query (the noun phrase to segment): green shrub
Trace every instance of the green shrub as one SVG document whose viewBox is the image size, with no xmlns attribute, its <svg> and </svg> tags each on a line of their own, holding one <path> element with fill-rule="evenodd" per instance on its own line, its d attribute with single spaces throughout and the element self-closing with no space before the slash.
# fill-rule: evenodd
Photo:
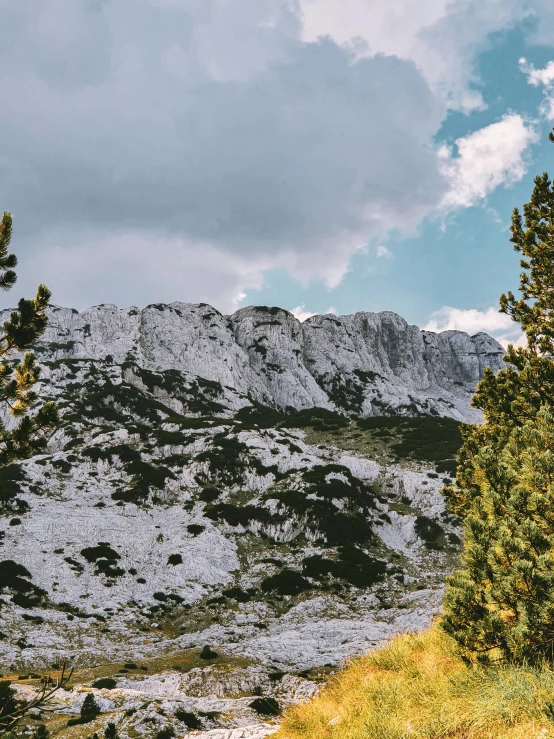
<svg viewBox="0 0 554 739">
<path fill-rule="evenodd" d="M 213 651 L 209 645 L 205 645 L 202 650 L 199 656 L 200 656 L 201 659 L 208 660 L 217 658 L 218 654 L 214 650 Z"/>
<path fill-rule="evenodd" d="M 104 732 L 104 739 L 119 739 L 119 736 L 117 728 L 115 724 L 110 722 L 107 726 Z"/>
<path fill-rule="evenodd" d="M 274 697 L 258 697 L 248 706 L 259 714 L 269 716 L 275 716 L 280 715 L 281 711 L 279 702 Z"/>
<path fill-rule="evenodd" d="M 265 578 L 261 584 L 262 591 L 267 592 L 275 591 L 281 595 L 295 595 L 312 588 L 311 584 L 298 572 L 293 570 L 285 569 L 275 575 Z"/>
<path fill-rule="evenodd" d="M 435 521 L 423 515 L 417 515 L 415 523 L 415 532 L 424 542 L 428 549 L 441 549 L 444 547 L 445 539 L 443 528 Z"/>
<path fill-rule="evenodd" d="M 68 726 L 88 723 L 95 720 L 101 712 L 100 708 L 96 702 L 92 693 L 88 693 L 85 698 L 81 707 L 80 718 L 70 719 L 67 723 Z"/>
<path fill-rule="evenodd" d="M 156 735 L 156 739 L 173 739 L 175 736 L 175 731 L 172 726 L 168 726 L 158 731 Z"/>
<path fill-rule="evenodd" d="M 199 500 L 206 503 L 212 503 L 219 498 L 222 493 L 220 490 L 213 486 L 206 486 L 200 493 L 198 497 Z"/>
<path fill-rule="evenodd" d="M 35 730 L 31 736 L 31 739 L 50 739 L 50 733 L 45 724 L 40 724 Z"/>
<path fill-rule="evenodd" d="M 0 729 L 8 726 L 8 717 L 18 709 L 19 705 L 15 689 L 11 687 L 12 683 L 8 680 L 0 680 Z"/>
<path fill-rule="evenodd" d="M 267 522 L 271 521 L 271 515 L 267 509 L 251 505 L 245 505 L 241 506 L 228 503 L 220 503 L 215 505 L 207 505 L 205 511 L 205 516 L 213 520 L 223 520 L 231 526 L 240 526 L 247 527 L 250 521 L 254 521 Z"/>
<path fill-rule="evenodd" d="M 0 562 L 0 593 L 8 589 L 13 591 L 12 601 L 24 608 L 30 608 L 38 605 L 47 592 L 30 582 L 31 574 L 24 566 L 19 564 L 12 560 L 4 560 Z"/>
<path fill-rule="evenodd" d="M 177 709 L 174 714 L 175 718 L 176 718 L 183 723 L 190 729 L 197 730 L 202 728 L 202 724 L 198 717 L 193 713 L 189 711 L 182 709 Z"/>
<path fill-rule="evenodd" d="M 120 555 L 114 550 L 113 550 L 109 544 L 101 541 L 96 547 L 88 547 L 82 550 L 81 551 L 81 555 L 90 563 L 95 562 L 101 558 L 110 561 L 120 560 Z"/>
<path fill-rule="evenodd" d="M 222 591 L 222 595 L 228 598 L 233 599 L 237 601 L 242 603 L 247 602 L 251 600 L 251 595 L 238 587 L 235 587 Z"/>
<path fill-rule="evenodd" d="M 114 689 L 117 685 L 116 679 L 110 678 L 99 678 L 92 683 L 92 687 L 99 689 Z"/>
</svg>

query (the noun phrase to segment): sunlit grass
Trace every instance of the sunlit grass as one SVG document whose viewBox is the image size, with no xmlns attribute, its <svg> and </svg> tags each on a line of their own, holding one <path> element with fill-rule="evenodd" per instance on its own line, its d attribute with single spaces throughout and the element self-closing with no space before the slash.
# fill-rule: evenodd
<svg viewBox="0 0 554 739">
<path fill-rule="evenodd" d="M 387 646 L 350 662 L 343 671 L 334 677 L 315 699 L 292 707 L 287 711 L 275 739 L 531 739 L 538 737 L 554 737 L 554 670 L 546 664 L 540 668 L 501 666 L 492 668 L 468 667 L 455 654 L 453 641 L 435 626 L 424 632 L 396 637 Z"/>
</svg>

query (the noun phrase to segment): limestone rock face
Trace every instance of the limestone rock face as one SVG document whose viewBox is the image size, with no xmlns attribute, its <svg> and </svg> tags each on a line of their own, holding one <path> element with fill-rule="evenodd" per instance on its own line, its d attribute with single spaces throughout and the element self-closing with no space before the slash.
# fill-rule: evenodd
<svg viewBox="0 0 554 739">
<path fill-rule="evenodd" d="M 83 311 L 54 307 L 50 310 L 48 330 L 36 347 L 39 360 L 82 359 L 107 360 L 116 364 L 132 363 L 153 371 L 175 370 L 212 381 L 244 397 L 242 404 L 252 400 L 275 407 L 300 409 L 318 406 L 362 416 L 393 414 L 412 415 L 420 413 L 447 416 L 466 421 L 480 421 L 480 412 L 470 407 L 470 400 L 486 365 L 496 371 L 503 366 L 503 347 L 484 332 L 471 336 L 459 331 L 446 331 L 438 334 L 421 330 L 393 312 L 370 313 L 362 312 L 347 316 L 317 315 L 301 324 L 291 313 L 278 308 L 246 307 L 226 317 L 209 305 L 174 302 L 170 304 L 154 304 L 140 310 L 134 307 L 119 310 L 115 305 L 99 305 Z M 6 320 L 10 311 L 3 311 L 0 320 Z"/>
</svg>

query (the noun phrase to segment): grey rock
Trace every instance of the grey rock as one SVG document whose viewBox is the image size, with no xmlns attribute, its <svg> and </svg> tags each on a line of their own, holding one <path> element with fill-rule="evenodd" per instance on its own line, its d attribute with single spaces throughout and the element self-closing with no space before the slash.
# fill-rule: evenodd
<svg viewBox="0 0 554 739">
<path fill-rule="evenodd" d="M 119 364 L 130 362 L 153 371 L 173 369 L 219 383 L 235 395 L 234 406 L 239 407 L 248 403 L 248 398 L 273 407 L 299 409 L 322 407 L 361 416 L 396 414 L 405 415 L 428 414 L 446 416 L 469 422 L 480 422 L 481 412 L 470 407 L 470 400 L 486 365 L 496 371 L 504 366 L 502 345 L 482 332 L 473 336 L 457 331 L 446 331 L 438 334 L 418 329 L 393 312 L 370 313 L 362 312 L 347 316 L 317 315 L 301 323 L 290 313 L 279 308 L 249 307 L 240 309 L 230 316 L 224 316 L 209 305 L 174 303 L 119 309 L 113 305 L 100 305 L 81 311 L 56 307 L 50 309 L 48 330 L 35 347 L 39 361 L 50 361 L 69 358 L 107 360 Z M 6 320 L 10 311 L 2 311 L 0 320 Z"/>
</svg>

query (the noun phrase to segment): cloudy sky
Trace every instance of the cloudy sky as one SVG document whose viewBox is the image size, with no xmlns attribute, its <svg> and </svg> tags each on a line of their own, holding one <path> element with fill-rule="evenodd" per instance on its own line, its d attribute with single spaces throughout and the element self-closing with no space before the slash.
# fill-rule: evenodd
<svg viewBox="0 0 554 739">
<path fill-rule="evenodd" d="M 53 302 L 81 309 L 100 302 L 143 306 L 153 302 L 209 302 L 225 313 L 250 304 L 280 305 L 303 317 L 315 312 L 397 311 L 411 322 L 434 329 L 486 330 L 505 340 L 517 334 L 497 309 L 499 293 L 517 288 L 519 266 L 507 232 L 512 209 L 528 199 L 535 174 L 554 169 L 554 147 L 546 137 L 554 122 L 554 3 L 550 0 L 47 0 L 0 0 L 0 73 L 2 84 L 0 123 L 0 209 L 14 212 L 13 247 L 20 259 L 18 284 L 0 303 L 9 306 L 43 281 L 53 290 Z"/>
</svg>

